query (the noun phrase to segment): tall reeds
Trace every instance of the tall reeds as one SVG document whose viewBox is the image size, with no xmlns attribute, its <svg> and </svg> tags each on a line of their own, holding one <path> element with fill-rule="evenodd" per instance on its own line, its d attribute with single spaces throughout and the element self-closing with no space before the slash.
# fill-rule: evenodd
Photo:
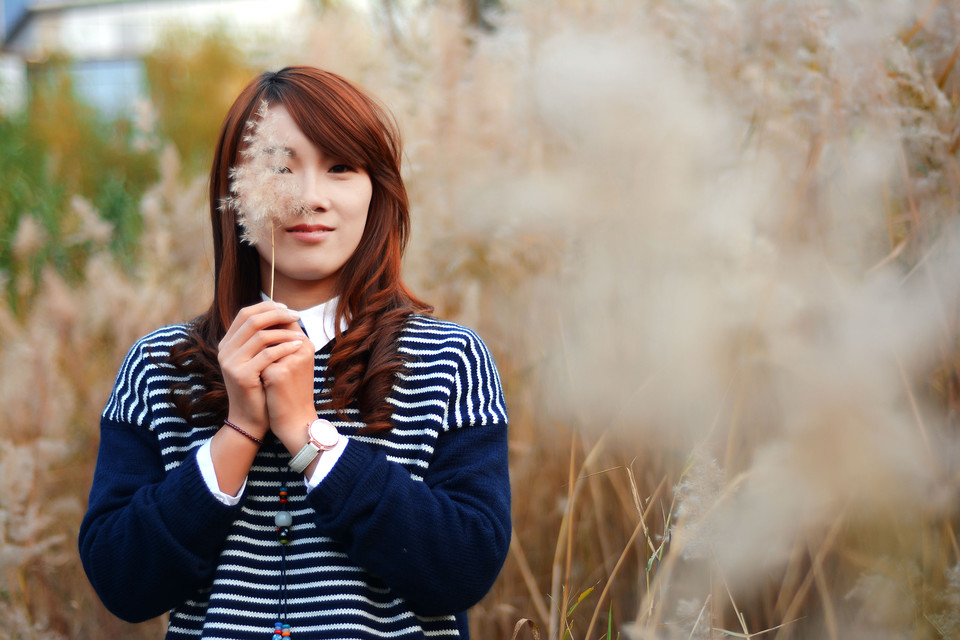
<svg viewBox="0 0 960 640">
<path fill-rule="evenodd" d="M 955 69 L 960 3 L 715 1 L 626 3 L 562 0 L 508 4 L 493 33 L 473 33 L 462 25 L 456 7 L 438 3 L 408 16 L 401 31 L 340 8 L 309 17 L 266 64 L 313 63 L 358 80 L 393 109 L 404 131 L 415 230 L 406 265 L 408 281 L 444 315 L 476 328 L 495 352 L 511 412 L 511 470 L 514 489 L 514 543 L 501 579 L 470 615 L 475 638 L 903 638 L 960 637 L 960 549 L 957 542 L 958 246 L 960 80 Z M 156 637 L 158 625 L 133 628 L 110 621 L 84 583 L 72 546 L 96 449 L 96 419 L 120 359 L 133 339 L 161 323 L 188 318 L 205 302 L 209 275 L 202 180 L 183 185 L 172 155 L 165 155 L 161 183 L 144 197 L 141 255 L 132 273 L 119 267 L 85 205 L 73 207 L 79 231 L 102 247 L 74 286 L 48 272 L 36 287 L 28 314 L 0 314 L 0 389 L 6 409 L 0 444 L 0 555 L 8 585 L 0 597 L 0 625 L 28 638 L 95 637 L 106 627 L 137 637 Z M 39 238 L 28 220 L 18 235 L 18 260 L 30 255 Z"/>
</svg>

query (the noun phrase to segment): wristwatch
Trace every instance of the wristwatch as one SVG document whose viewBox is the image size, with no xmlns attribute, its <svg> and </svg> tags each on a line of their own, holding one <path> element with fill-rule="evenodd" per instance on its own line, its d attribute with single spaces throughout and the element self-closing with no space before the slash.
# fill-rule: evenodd
<svg viewBox="0 0 960 640">
<path fill-rule="evenodd" d="M 322 451 L 333 449 L 338 443 L 340 436 L 335 427 L 327 420 L 319 418 L 308 425 L 308 441 L 304 446 L 289 462 L 289 467 L 298 473 L 302 473 Z"/>
</svg>

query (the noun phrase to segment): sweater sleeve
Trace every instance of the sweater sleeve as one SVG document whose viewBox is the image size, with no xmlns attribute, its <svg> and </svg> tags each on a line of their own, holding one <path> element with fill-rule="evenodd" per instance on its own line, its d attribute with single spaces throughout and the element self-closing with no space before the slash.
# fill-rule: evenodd
<svg viewBox="0 0 960 640">
<path fill-rule="evenodd" d="M 79 532 L 80 557 L 89 580 L 107 608 L 121 618 L 134 623 L 156 617 L 183 602 L 212 579 L 219 549 L 239 508 L 220 504 L 207 488 L 194 455 L 188 456 L 183 463 L 167 471 L 164 466 L 157 435 L 150 427 L 154 420 L 148 404 L 150 368 L 156 366 L 138 343 L 124 362 L 101 422 L 99 451 L 87 510 Z"/>
<path fill-rule="evenodd" d="M 507 458 L 507 419 L 499 379 L 490 354 L 480 340 L 470 332 L 471 338 L 459 354 L 457 372 L 452 381 L 447 424 L 439 436 L 432 459 L 422 481 L 370 444 L 353 439 L 329 475 L 307 497 L 318 514 L 318 526 L 347 545 L 352 560 L 386 582 L 421 615 L 449 615 L 465 611 L 488 592 L 503 565 L 510 542 L 510 492 Z"/>
</svg>

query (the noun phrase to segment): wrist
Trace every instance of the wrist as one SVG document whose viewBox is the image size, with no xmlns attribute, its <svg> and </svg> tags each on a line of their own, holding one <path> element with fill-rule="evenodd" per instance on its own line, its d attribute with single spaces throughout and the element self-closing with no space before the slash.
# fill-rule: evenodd
<svg viewBox="0 0 960 640">
<path fill-rule="evenodd" d="M 288 464 L 297 473 L 309 472 L 314 468 L 317 461 L 324 451 L 328 451 L 336 447 L 341 438 L 333 424 L 326 420 L 318 418 L 306 426 L 307 441 L 292 457 Z"/>
<path fill-rule="evenodd" d="M 224 419 L 224 426 L 232 430 L 254 444 L 258 447 L 263 444 L 263 439 L 251 433 L 228 419 Z"/>
<path fill-rule="evenodd" d="M 309 440 L 309 426 L 319 418 L 315 410 L 311 413 L 306 413 L 296 417 L 289 417 L 278 420 L 271 419 L 270 429 L 281 442 L 291 455 L 295 455 Z"/>
<path fill-rule="evenodd" d="M 256 439 L 263 440 L 268 430 L 268 426 L 261 421 L 241 413 L 237 412 L 229 412 L 224 421 L 222 426 L 226 426 L 239 434 L 239 429 L 245 432 Z"/>
<path fill-rule="evenodd" d="M 253 462 L 260 449 L 259 445 L 224 424 L 210 441 L 210 456 L 213 465 L 217 483 L 221 492 L 230 496 L 238 495 Z"/>
</svg>

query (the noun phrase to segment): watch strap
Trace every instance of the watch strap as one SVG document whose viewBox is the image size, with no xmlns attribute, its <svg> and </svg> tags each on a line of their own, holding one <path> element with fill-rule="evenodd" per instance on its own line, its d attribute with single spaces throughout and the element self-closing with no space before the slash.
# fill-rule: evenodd
<svg viewBox="0 0 960 640">
<path fill-rule="evenodd" d="M 292 470 L 298 473 L 303 473 L 304 471 L 320 453 L 321 449 L 312 441 L 308 441 L 290 461 L 288 465 Z"/>
</svg>

